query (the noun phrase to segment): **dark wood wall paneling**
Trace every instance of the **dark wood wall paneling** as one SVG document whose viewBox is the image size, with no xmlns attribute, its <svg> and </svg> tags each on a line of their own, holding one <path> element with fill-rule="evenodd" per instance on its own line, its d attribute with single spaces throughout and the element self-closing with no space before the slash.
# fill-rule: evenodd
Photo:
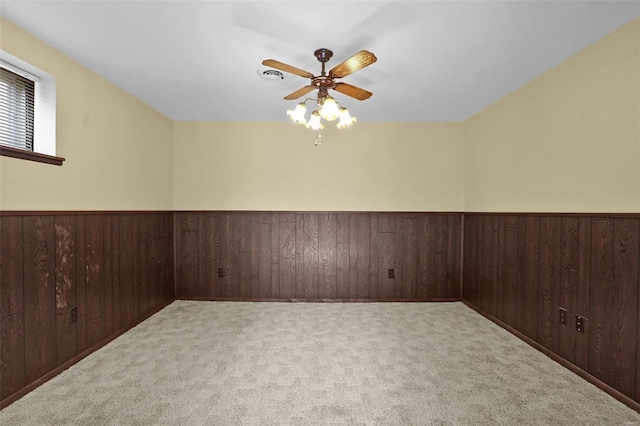
<svg viewBox="0 0 640 426">
<path fill-rule="evenodd" d="M 636 216 L 607 215 L 464 214 L 464 257 L 460 253 L 462 213 L 345 213 L 169 212 L 165 213 L 61 214 L 21 214 L 0 216 L 0 295 L 1 341 L 0 400 L 5 400 L 70 360 L 131 325 L 174 298 L 174 266 L 176 298 L 226 300 L 451 300 L 460 297 L 461 260 L 465 271 L 461 297 L 478 310 L 499 321 L 630 398 L 640 403 L 640 353 L 635 346 L 640 337 L 639 270 L 640 219 Z M 585 333 L 575 331 L 576 314 L 585 318 Z M 567 326 L 559 324 L 559 308 L 567 309 Z M 72 307 L 77 309 L 77 323 L 68 323 Z M 386 276 L 392 267 L 395 278 Z"/>
<path fill-rule="evenodd" d="M 0 297 L 1 339 L 0 400 L 4 400 L 68 361 L 139 320 L 151 311 L 173 299 L 172 213 L 119 214 L 77 214 L 3 215 L 0 219 Z M 77 322 L 70 325 L 71 308 L 77 308 Z"/>
<path fill-rule="evenodd" d="M 312 300 L 442 300 L 460 298 L 461 226 L 462 215 L 458 213 L 324 213 L 210 212 L 178 212 L 174 214 L 176 251 L 176 297 L 190 299 L 235 300 L 291 299 Z M 394 278 L 388 278 L 389 269 L 394 269 Z M 223 277 L 218 277 L 218 268 L 223 268 Z"/>
<path fill-rule="evenodd" d="M 465 250 L 463 299 L 478 309 L 528 337 L 550 351 L 635 401 L 640 402 L 640 352 L 635 348 L 640 336 L 639 278 L 640 219 L 634 216 L 588 217 L 581 215 L 539 215 L 465 214 L 464 246 Z M 576 332 L 576 314 L 585 318 L 585 333 Z M 567 309 L 567 326 L 559 323 L 559 308 Z"/>
</svg>

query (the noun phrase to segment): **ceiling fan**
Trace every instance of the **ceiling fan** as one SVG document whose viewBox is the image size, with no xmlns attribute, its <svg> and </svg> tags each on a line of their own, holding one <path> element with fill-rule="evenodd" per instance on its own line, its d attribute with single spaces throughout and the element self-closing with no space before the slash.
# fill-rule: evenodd
<svg viewBox="0 0 640 426">
<path fill-rule="evenodd" d="M 272 59 L 264 60 L 261 64 L 293 74 L 311 79 L 311 84 L 303 87 L 288 95 L 283 99 L 290 100 L 296 99 L 316 89 L 324 90 L 333 89 L 346 95 L 362 101 L 367 99 L 372 96 L 371 92 L 346 83 L 336 82 L 335 79 L 342 78 L 376 62 L 377 58 L 374 54 L 365 50 L 362 50 L 330 70 L 327 75 L 325 68 L 325 63 L 329 61 L 333 56 L 333 52 L 328 49 L 322 48 L 315 51 L 314 55 L 322 65 L 321 75 L 315 76 L 309 72 Z"/>
<path fill-rule="evenodd" d="M 368 51 L 362 50 L 326 72 L 325 65 L 333 56 L 333 52 L 328 49 L 322 48 L 315 51 L 314 55 L 322 65 L 321 73 L 317 76 L 309 72 L 272 59 L 263 60 L 262 65 L 310 79 L 310 84 L 299 89 L 284 97 L 285 101 L 297 99 L 318 88 L 317 109 L 313 112 L 308 123 L 304 117 L 306 110 L 306 101 L 298 104 L 295 111 L 288 111 L 287 114 L 295 121 L 315 130 L 320 130 L 323 126 L 320 122 L 320 117 L 331 122 L 340 116 L 339 128 L 349 127 L 355 121 L 355 117 L 350 117 L 346 108 L 340 106 L 327 92 L 331 89 L 361 101 L 368 99 L 373 93 L 346 83 L 336 82 L 336 79 L 340 79 L 372 64 L 377 61 L 376 55 Z"/>
</svg>

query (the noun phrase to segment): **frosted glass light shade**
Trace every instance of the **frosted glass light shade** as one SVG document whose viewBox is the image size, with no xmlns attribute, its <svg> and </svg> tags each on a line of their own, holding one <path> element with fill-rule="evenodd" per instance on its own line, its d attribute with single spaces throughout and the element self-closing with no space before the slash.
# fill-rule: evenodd
<svg viewBox="0 0 640 426">
<path fill-rule="evenodd" d="M 355 117 L 351 117 L 347 109 L 343 107 L 344 108 L 340 108 L 340 112 L 339 117 L 340 117 L 340 121 L 337 125 L 338 129 L 342 129 L 350 126 L 357 121 Z"/>
<path fill-rule="evenodd" d="M 311 117 L 308 123 L 306 124 L 307 128 L 310 128 L 314 130 L 319 130 L 325 127 L 321 123 L 321 117 L 318 111 L 314 111 L 311 115 Z"/>
<path fill-rule="evenodd" d="M 324 101 L 320 110 L 321 117 L 328 121 L 332 121 L 338 118 L 340 111 L 338 105 L 333 98 L 329 96 Z"/>
<path fill-rule="evenodd" d="M 306 112 L 306 105 L 303 103 L 299 103 L 293 111 L 291 110 L 287 110 L 287 114 L 291 119 L 293 121 L 302 124 L 306 124 L 306 119 L 305 121 L 304 115 Z"/>
</svg>

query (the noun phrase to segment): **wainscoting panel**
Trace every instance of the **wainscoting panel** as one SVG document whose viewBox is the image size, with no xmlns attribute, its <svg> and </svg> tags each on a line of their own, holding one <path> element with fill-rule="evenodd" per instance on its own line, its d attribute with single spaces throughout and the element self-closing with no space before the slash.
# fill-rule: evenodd
<svg viewBox="0 0 640 426">
<path fill-rule="evenodd" d="M 560 357 L 630 398 L 640 402 L 640 353 L 636 348 L 639 332 L 639 266 L 640 220 L 637 215 L 593 215 L 551 215 L 465 214 L 464 246 L 465 250 L 463 299 L 482 312 L 504 323 Z M 583 333 L 576 330 L 576 315 L 583 317 Z M 560 323 L 560 308 L 566 310 L 566 325 Z"/>
<path fill-rule="evenodd" d="M 461 248 L 461 213 L 344 213 L 322 212 L 318 213 L 270 212 L 175 212 L 174 216 L 176 251 L 176 297 L 188 299 L 244 300 L 443 300 L 460 298 Z M 393 278 L 388 272 L 393 268 Z"/>
<path fill-rule="evenodd" d="M 639 299 L 640 215 L 530 214 L 464 213 L 464 242 L 461 238 L 463 214 L 457 213 L 235 212 L 1 212 L 0 221 L 0 408 L 8 404 L 177 298 L 203 300 L 272 300 L 378 301 L 463 300 L 535 346 L 620 399 L 640 402 L 640 318 Z M 566 310 L 566 324 L 560 324 L 560 308 Z M 582 333 L 576 330 L 577 315 L 582 318 Z M 461 261 L 464 265 L 464 283 L 461 289 Z"/>
<path fill-rule="evenodd" d="M 74 358 L 134 324 L 173 299 L 172 213 L 90 213 L 81 214 L 46 213 L 4 214 L 0 218 L 0 316 L 1 320 L 0 377 L 0 398 L 3 402 Z M 70 320 L 77 315 L 77 321 Z"/>
</svg>

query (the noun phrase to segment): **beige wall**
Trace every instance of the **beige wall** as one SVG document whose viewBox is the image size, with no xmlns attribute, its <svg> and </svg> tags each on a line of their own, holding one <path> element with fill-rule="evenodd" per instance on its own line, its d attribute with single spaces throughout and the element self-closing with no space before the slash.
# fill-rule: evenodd
<svg viewBox="0 0 640 426">
<path fill-rule="evenodd" d="M 327 127 L 324 132 L 322 146 L 314 146 L 314 132 L 292 123 L 203 123 L 177 122 L 174 127 L 174 208 L 179 211 L 188 209 L 338 211 L 461 211 L 463 206 L 463 124 L 409 123 L 358 123 L 352 129 L 338 130 Z"/>
<path fill-rule="evenodd" d="M 57 87 L 57 155 L 67 159 L 61 167 L 0 156 L 0 210 L 166 210 L 172 207 L 172 121 L 110 83 L 24 31 L 7 20 L 0 18 L 0 48 L 56 77 Z"/>
<path fill-rule="evenodd" d="M 68 160 L 60 167 L 0 157 L 0 210 L 165 210 L 170 209 L 392 211 L 635 212 L 640 212 L 640 18 L 573 57 L 463 123 L 358 123 L 354 128 L 342 131 L 326 128 L 322 147 L 313 147 L 313 132 L 288 123 L 175 123 L 4 19 L 0 20 L 0 48 L 57 77 L 57 153 Z"/>
<path fill-rule="evenodd" d="M 510 212 L 640 212 L 640 20 L 636 19 L 480 113 L 465 122 L 465 211 Z"/>
</svg>

